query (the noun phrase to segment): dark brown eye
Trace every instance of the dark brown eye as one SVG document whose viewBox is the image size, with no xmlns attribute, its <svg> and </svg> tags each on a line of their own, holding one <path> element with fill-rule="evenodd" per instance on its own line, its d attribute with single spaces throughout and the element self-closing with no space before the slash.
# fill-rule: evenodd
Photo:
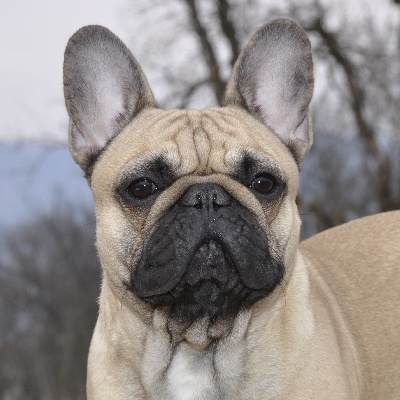
<svg viewBox="0 0 400 400">
<path fill-rule="evenodd" d="M 275 180 L 272 176 L 271 176 L 267 174 L 265 175 L 256 176 L 252 182 L 250 186 L 253 189 L 262 194 L 266 194 L 270 193 L 274 190 L 276 185 Z"/>
<path fill-rule="evenodd" d="M 151 195 L 157 190 L 157 188 L 153 182 L 146 178 L 141 178 L 131 183 L 126 189 L 130 196 L 131 196 L 138 199 L 143 199 L 150 196 Z"/>
</svg>

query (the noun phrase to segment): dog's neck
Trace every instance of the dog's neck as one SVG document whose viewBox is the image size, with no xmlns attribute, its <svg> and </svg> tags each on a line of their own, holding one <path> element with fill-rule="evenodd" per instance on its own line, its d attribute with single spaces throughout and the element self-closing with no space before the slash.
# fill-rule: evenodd
<svg viewBox="0 0 400 400">
<path fill-rule="evenodd" d="M 234 319 L 225 333 L 221 330 L 219 339 L 210 340 L 210 325 L 205 321 L 195 322 L 182 333 L 179 340 L 170 331 L 168 324 L 168 314 L 160 310 L 152 310 L 145 305 L 143 309 L 137 310 L 138 302 L 130 301 L 125 297 L 123 301 L 106 277 L 102 288 L 101 303 L 103 296 L 107 298 L 107 303 L 102 304 L 98 324 L 112 326 L 113 335 L 118 336 L 115 345 L 129 342 L 128 351 L 126 346 L 112 349 L 116 353 L 120 353 L 129 366 L 140 354 L 141 360 L 140 367 L 136 372 L 146 394 L 151 398 L 175 399 L 210 398 L 234 398 L 239 389 L 236 385 L 241 381 L 240 377 L 244 373 L 248 348 L 247 337 L 252 315 L 250 310 L 240 312 Z"/>
<path fill-rule="evenodd" d="M 207 325 L 201 322 L 193 324 L 187 331 L 186 338 L 175 345 L 167 328 L 167 318 L 160 312 L 154 312 L 153 327 L 148 333 L 144 345 L 143 360 L 141 373 L 142 379 L 146 392 L 152 394 L 156 399 L 159 394 L 164 393 L 162 398 L 173 399 L 212 398 L 233 398 L 238 389 L 235 382 L 241 382 L 240 378 L 244 371 L 243 365 L 246 357 L 247 345 L 245 340 L 251 318 L 251 311 L 242 311 L 235 319 L 230 332 L 226 337 L 210 342 L 207 333 Z M 229 370 L 225 366 L 229 364 Z"/>
<path fill-rule="evenodd" d="M 254 305 L 250 311 L 241 311 L 236 317 L 228 334 L 221 338 L 213 341 L 207 339 L 206 330 L 201 322 L 192 325 L 186 332 L 186 336 L 176 343 L 168 328 L 168 315 L 161 310 L 141 309 L 132 309 L 131 305 L 137 307 L 139 303 L 122 300 L 106 279 L 103 284 L 102 293 L 107 299 L 107 304 L 102 304 L 98 324 L 108 326 L 107 330 L 113 332 L 112 355 L 124 358 L 120 362 L 127 370 L 136 364 L 134 373 L 142 391 L 151 398 L 158 399 L 226 398 L 237 399 L 239 393 L 244 393 L 247 389 L 236 386 L 243 381 L 241 377 L 250 373 L 256 375 L 260 362 L 259 355 L 251 350 L 263 343 L 264 352 L 269 357 L 262 359 L 263 368 L 268 370 L 271 376 L 267 379 L 263 391 L 271 394 L 264 398 L 276 398 L 275 394 L 285 389 L 274 379 L 274 371 L 284 366 L 286 357 L 293 357 L 297 349 L 307 347 L 313 334 L 314 322 L 312 313 L 309 306 L 308 274 L 303 261 L 300 256 L 296 261 L 296 269 L 289 268 L 287 276 L 281 287 L 268 297 Z M 294 319 L 293 315 L 302 315 L 301 321 Z M 262 334 L 252 335 L 255 331 Z M 295 311 L 301 309 L 301 314 Z M 267 342 L 272 347 L 266 347 Z M 137 363 L 138 356 L 141 361 Z"/>
</svg>

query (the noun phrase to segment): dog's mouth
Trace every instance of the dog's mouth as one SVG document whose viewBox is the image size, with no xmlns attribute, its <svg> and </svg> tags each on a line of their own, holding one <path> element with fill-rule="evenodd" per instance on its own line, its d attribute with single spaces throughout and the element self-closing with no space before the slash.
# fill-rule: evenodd
<svg viewBox="0 0 400 400">
<path fill-rule="evenodd" d="M 180 321 L 192 322 L 205 317 L 214 323 L 220 317 L 232 317 L 236 315 L 240 308 L 250 304 L 265 295 L 264 290 L 250 290 L 243 284 L 231 258 L 217 241 L 210 240 L 201 245 L 190 261 L 182 278 L 174 288 L 167 293 L 148 297 L 144 300 L 156 306 L 168 306 L 170 316 Z"/>
<path fill-rule="evenodd" d="M 258 252 L 250 246 L 242 250 L 243 257 L 239 259 L 239 265 L 235 261 L 235 256 L 229 243 L 213 239 L 205 239 L 200 243 L 189 253 L 194 254 L 187 261 L 183 274 L 170 289 L 166 284 L 167 280 L 163 277 L 169 269 L 172 276 L 185 260 L 181 258 L 171 258 L 170 270 L 167 266 L 163 268 L 161 273 L 154 277 L 152 272 L 147 274 L 153 285 L 153 292 L 149 291 L 140 294 L 140 287 L 134 291 L 146 302 L 154 306 L 166 310 L 169 318 L 177 322 L 182 326 L 187 326 L 194 322 L 205 318 L 212 324 L 222 321 L 232 321 L 240 310 L 251 306 L 258 300 L 267 296 L 281 280 L 283 273 L 283 266 L 279 263 L 273 263 L 269 257 L 266 250 L 262 262 L 268 273 L 255 284 L 253 277 L 247 276 L 252 273 L 250 268 L 246 270 L 248 259 L 257 258 Z M 145 269 L 143 274 L 137 274 L 134 281 L 139 282 L 145 278 L 146 271 L 157 270 L 157 261 L 153 261 L 154 266 Z M 153 263 L 148 259 L 149 266 Z M 158 282 L 162 279 L 162 284 Z"/>
<path fill-rule="evenodd" d="M 266 234 L 251 213 L 229 197 L 229 205 L 201 210 L 193 206 L 189 208 L 185 202 L 178 202 L 159 222 L 148 239 L 141 256 L 133 270 L 131 283 L 132 291 L 146 302 L 168 313 L 168 318 L 183 326 L 187 326 L 196 321 L 205 320 L 212 324 L 217 324 L 223 321 L 232 321 L 238 314 L 240 310 L 251 306 L 257 301 L 272 292 L 282 279 L 284 271 L 283 263 L 272 254 Z"/>
<path fill-rule="evenodd" d="M 270 292 L 270 288 L 252 289 L 247 287 L 243 282 L 229 254 L 223 250 L 223 245 L 214 240 L 208 240 L 201 244 L 190 261 L 182 278 L 174 288 L 165 294 L 144 297 L 144 301 L 164 310 L 168 318 L 168 330 L 176 342 L 183 340 L 198 341 L 200 336 L 202 342 L 208 342 L 226 336 L 231 330 L 235 319 L 239 312 L 250 306 Z M 194 338 L 190 331 L 195 330 Z"/>
</svg>

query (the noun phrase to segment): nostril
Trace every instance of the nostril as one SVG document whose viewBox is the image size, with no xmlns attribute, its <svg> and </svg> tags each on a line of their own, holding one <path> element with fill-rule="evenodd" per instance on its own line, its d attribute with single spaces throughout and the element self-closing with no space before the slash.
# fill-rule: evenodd
<svg viewBox="0 0 400 400">
<path fill-rule="evenodd" d="M 217 201 L 217 194 L 214 193 L 213 197 L 212 198 L 213 209 L 216 211 L 222 206 L 218 204 Z"/>
<path fill-rule="evenodd" d="M 200 195 L 197 195 L 197 200 L 198 200 L 196 204 L 194 206 L 197 210 L 201 210 L 203 207 L 203 203 L 202 199 Z"/>
<path fill-rule="evenodd" d="M 212 202 L 214 210 L 217 210 L 222 207 L 229 206 L 232 204 L 232 199 L 230 196 L 223 192 L 219 193 L 220 192 L 217 192 L 213 194 L 212 198 Z"/>
<path fill-rule="evenodd" d="M 219 185 L 210 183 L 211 184 L 195 184 L 188 189 L 182 196 L 179 200 L 179 205 L 187 207 L 193 207 L 197 210 L 202 211 L 218 211 L 220 208 L 231 205 L 233 200 L 231 196 L 221 187 Z"/>
</svg>

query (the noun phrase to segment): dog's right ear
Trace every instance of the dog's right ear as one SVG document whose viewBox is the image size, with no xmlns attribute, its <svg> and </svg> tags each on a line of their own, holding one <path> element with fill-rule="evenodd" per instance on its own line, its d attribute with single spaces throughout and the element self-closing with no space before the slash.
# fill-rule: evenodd
<svg viewBox="0 0 400 400">
<path fill-rule="evenodd" d="M 110 140 L 120 132 L 143 108 L 156 106 L 154 97 L 144 74 L 128 48 L 114 34 L 104 27 L 94 25 L 81 28 L 70 39 L 65 50 L 64 63 L 64 92 L 66 107 L 70 117 L 69 140 L 71 154 L 75 160 L 86 172 L 91 165 Z"/>
</svg>

